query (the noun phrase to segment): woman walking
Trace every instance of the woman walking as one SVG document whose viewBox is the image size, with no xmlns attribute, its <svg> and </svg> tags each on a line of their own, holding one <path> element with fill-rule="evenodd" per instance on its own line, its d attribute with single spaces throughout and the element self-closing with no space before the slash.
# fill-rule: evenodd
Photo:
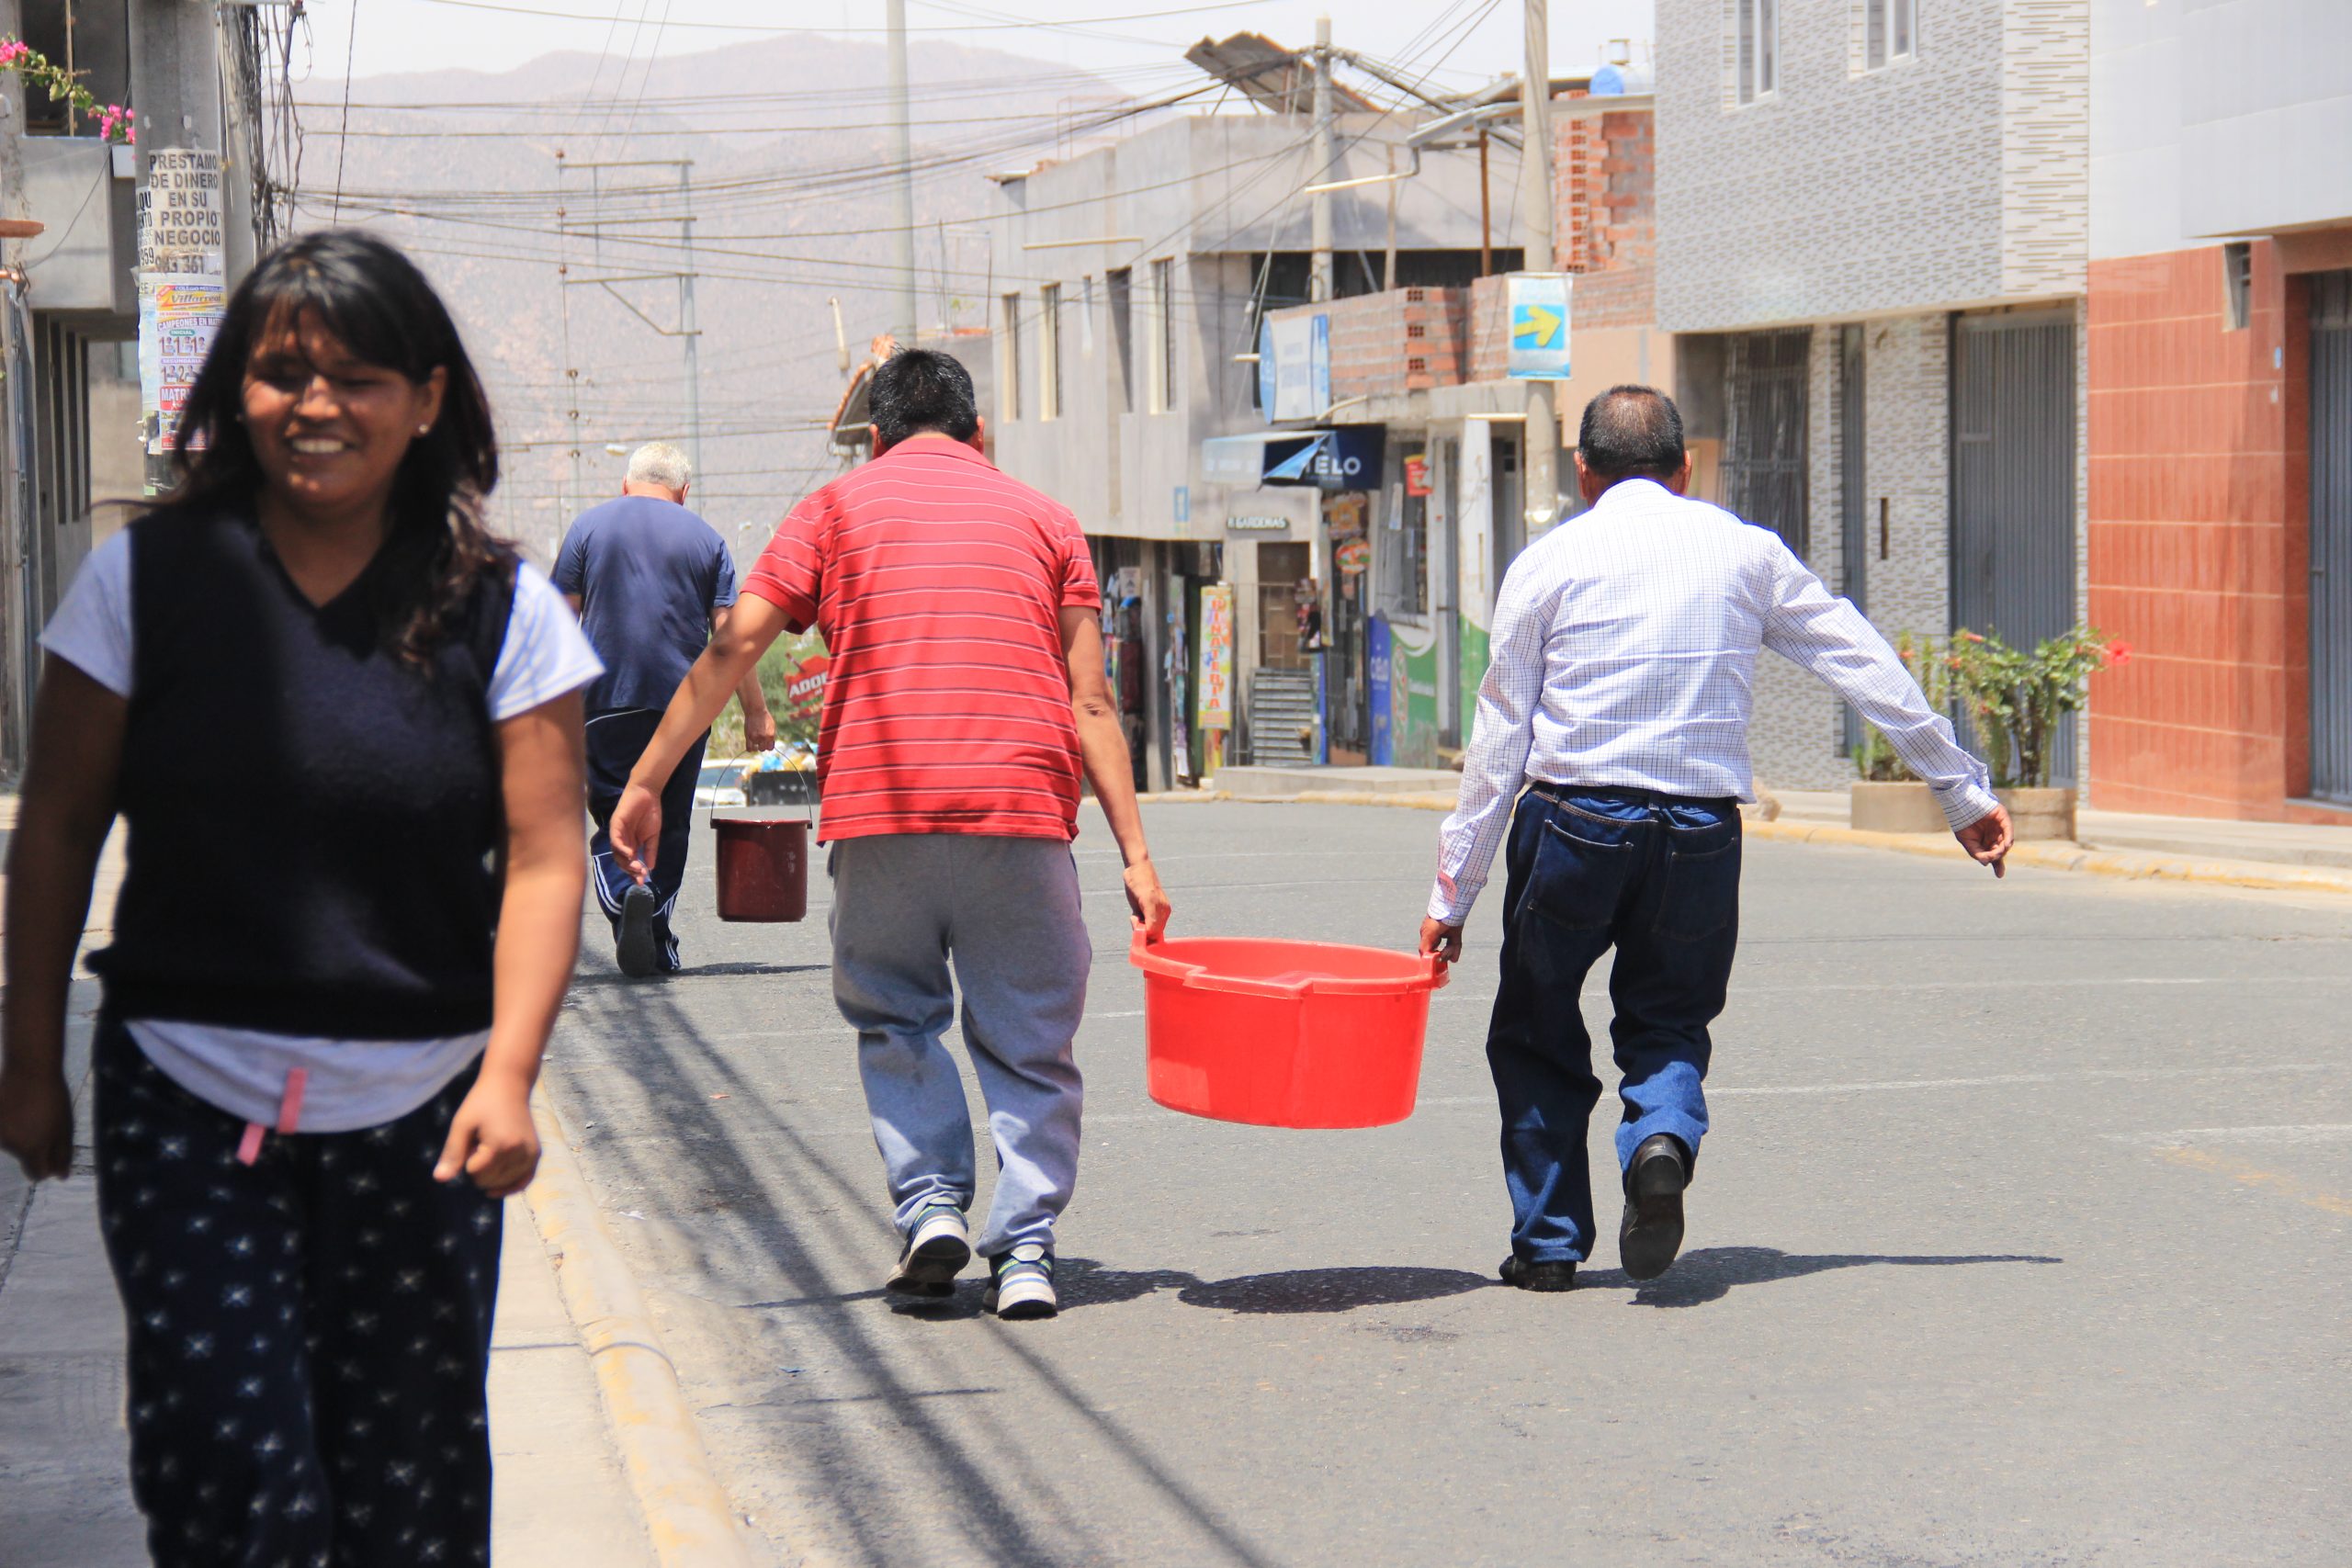
<svg viewBox="0 0 2352 1568">
<path fill-rule="evenodd" d="M 487 1562 L 491 1494 L 485 1384 L 503 1198 L 528 1183 L 538 1155 L 526 1100 L 575 955 L 584 881 L 581 691 L 600 668 L 559 595 L 481 525 L 497 457 L 486 399 L 447 310 L 417 268 L 385 243 L 345 231 L 300 238 L 269 255 L 232 297 L 180 426 L 177 489 L 93 554 L 43 637 L 47 660 L 9 867 L 0 1141 L 35 1179 L 69 1174 L 73 1124 L 61 1050 L 68 981 L 101 844 L 118 810 L 129 823 L 129 861 L 109 947 L 91 958 L 105 985 L 94 1050 L 98 1213 L 128 1318 L 132 1482 L 158 1565 Z"/>
</svg>

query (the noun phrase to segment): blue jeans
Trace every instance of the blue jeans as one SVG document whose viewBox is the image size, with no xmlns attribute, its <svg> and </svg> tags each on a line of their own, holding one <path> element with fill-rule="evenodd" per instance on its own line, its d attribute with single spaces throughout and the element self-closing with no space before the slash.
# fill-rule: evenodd
<svg viewBox="0 0 2352 1568">
<path fill-rule="evenodd" d="M 1736 947 L 1741 827 L 1735 801 L 1679 799 L 1635 789 L 1558 789 L 1547 795 L 1530 790 L 1517 805 L 1509 842 L 1502 972 L 1487 1047 L 1501 1108 L 1501 1152 L 1513 1211 L 1513 1252 L 1527 1261 L 1580 1261 L 1590 1257 L 1596 1232 L 1586 1143 L 1589 1118 L 1600 1095 L 1579 998 L 1591 965 L 1614 944 L 1612 1040 L 1623 1109 L 1615 1141 L 1621 1170 L 1642 1142 L 1657 1132 L 1674 1134 L 1694 1158 L 1708 1122 L 1702 1088 L 1712 1048 L 1707 1026 L 1722 1011 Z"/>
</svg>

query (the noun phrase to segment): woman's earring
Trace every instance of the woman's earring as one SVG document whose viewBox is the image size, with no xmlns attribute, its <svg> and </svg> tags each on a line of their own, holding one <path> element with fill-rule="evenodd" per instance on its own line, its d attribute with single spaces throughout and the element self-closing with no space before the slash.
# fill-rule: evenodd
<svg viewBox="0 0 2352 1568">
<path fill-rule="evenodd" d="M 432 428 L 430 424 L 420 424 L 416 430 L 416 434 L 420 437 L 428 435 Z"/>
</svg>

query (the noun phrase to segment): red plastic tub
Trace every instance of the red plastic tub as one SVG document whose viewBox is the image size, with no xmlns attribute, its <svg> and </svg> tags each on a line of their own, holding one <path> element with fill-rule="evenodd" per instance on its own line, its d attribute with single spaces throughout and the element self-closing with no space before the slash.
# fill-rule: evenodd
<svg viewBox="0 0 2352 1568">
<path fill-rule="evenodd" d="M 1446 967 L 1434 958 L 1350 945 L 1254 939 L 1179 939 L 1148 945 L 1136 939 L 1130 960 L 1145 973 L 1148 1093 L 1162 1106 L 1204 1117 L 1254 1124 L 1316 1129 L 1370 1127 L 1403 1121 L 1415 1106 L 1430 992 L 1446 983 Z"/>
</svg>

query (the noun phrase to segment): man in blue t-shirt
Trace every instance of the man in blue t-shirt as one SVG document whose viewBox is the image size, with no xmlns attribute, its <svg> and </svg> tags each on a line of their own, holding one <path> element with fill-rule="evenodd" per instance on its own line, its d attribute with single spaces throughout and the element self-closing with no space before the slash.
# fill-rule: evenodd
<svg viewBox="0 0 2352 1568">
<path fill-rule="evenodd" d="M 672 774 L 662 794 L 663 832 L 650 884 L 641 886 L 615 861 L 606 830 L 610 816 L 672 696 L 738 597 L 734 567 L 723 536 L 684 504 L 692 477 L 687 457 L 675 446 L 656 441 L 632 455 L 619 498 L 591 509 L 573 521 L 563 542 L 552 579 L 572 606 L 606 671 L 586 692 L 589 804 L 596 827 L 591 845 L 597 897 L 615 928 L 616 964 L 632 977 L 673 971 L 682 966 L 671 917 L 684 874 L 705 742 L 697 740 Z M 775 730 L 754 669 L 738 689 L 749 750 L 760 753 L 774 744 Z"/>
</svg>

